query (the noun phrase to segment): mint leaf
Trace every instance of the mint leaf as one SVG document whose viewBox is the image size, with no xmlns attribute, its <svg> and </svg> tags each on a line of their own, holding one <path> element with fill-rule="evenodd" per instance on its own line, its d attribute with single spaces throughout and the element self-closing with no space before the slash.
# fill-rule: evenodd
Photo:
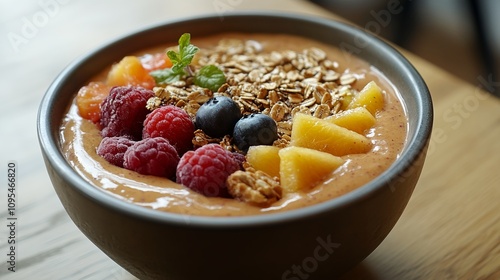
<svg viewBox="0 0 500 280">
<path fill-rule="evenodd" d="M 177 73 L 178 72 L 184 71 L 186 67 L 190 64 L 194 56 L 199 49 L 199 48 L 191 44 L 190 43 L 190 33 L 185 33 L 179 38 L 178 45 L 179 52 L 171 51 L 173 50 L 167 52 L 167 55 L 171 60 L 173 64 L 172 70 Z"/>
<path fill-rule="evenodd" d="M 181 64 L 185 67 L 189 65 L 194 57 L 199 48 L 193 45 L 189 44 L 189 45 L 182 49 L 181 56 L 182 57 L 181 60 L 180 64 Z"/>
<path fill-rule="evenodd" d="M 179 63 L 181 59 L 180 54 L 172 50 L 168 50 L 167 53 L 167 55 L 171 61 L 173 65 L 177 64 Z"/>
<path fill-rule="evenodd" d="M 224 73 L 217 66 L 213 65 L 207 65 L 203 67 L 195 74 L 194 81 L 195 84 L 201 87 L 207 88 L 214 92 L 218 90 L 220 86 L 226 82 L 226 79 Z"/>
<path fill-rule="evenodd" d="M 199 49 L 199 48 L 191 44 L 190 43 L 190 34 L 188 33 L 184 33 L 179 39 L 179 50 L 180 56 L 184 59 L 192 58 L 194 55 Z"/>
<path fill-rule="evenodd" d="M 175 72 L 170 68 L 165 68 L 167 69 L 162 69 L 153 71 L 149 73 L 155 80 L 156 84 L 161 85 L 163 85 L 177 81 L 184 75 L 184 72 L 177 73 Z"/>
<path fill-rule="evenodd" d="M 185 48 L 190 45 L 190 33 L 185 33 L 183 34 L 182 34 L 178 41 L 178 45 L 180 54 L 182 55 Z"/>
</svg>

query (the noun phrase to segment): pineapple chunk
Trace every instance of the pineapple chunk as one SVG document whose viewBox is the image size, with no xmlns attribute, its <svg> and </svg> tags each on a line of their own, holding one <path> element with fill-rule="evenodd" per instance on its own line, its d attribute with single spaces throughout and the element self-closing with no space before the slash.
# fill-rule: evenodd
<svg viewBox="0 0 500 280">
<path fill-rule="evenodd" d="M 362 134 L 366 131 L 364 130 L 371 128 L 375 124 L 376 120 L 374 116 L 364 107 L 359 107 L 340 112 L 325 119 L 332 123 L 356 132 Z"/>
<path fill-rule="evenodd" d="M 291 137 L 291 145 L 296 146 L 309 148 L 329 153 L 336 156 L 341 156 L 351 154 L 366 153 L 371 149 L 372 145 L 369 139 L 368 139 L 363 135 L 332 123 L 326 120 L 303 114 L 299 113 L 294 116 Z"/>
<path fill-rule="evenodd" d="M 340 109 L 343 110 L 347 110 L 347 109 L 349 105 L 352 102 L 354 94 L 349 90 L 345 95 L 340 98 L 340 105 L 341 103 Z"/>
<path fill-rule="evenodd" d="M 306 148 L 290 146 L 286 148 L 280 149 L 279 153 L 280 161 L 280 180 L 282 188 L 287 191 L 292 192 L 300 190 L 305 190 L 314 187 L 326 179 L 327 176 L 344 163 L 343 159 L 324 152 Z"/>
<path fill-rule="evenodd" d="M 358 107 L 364 107 L 373 115 L 375 115 L 377 111 L 382 110 L 385 104 L 383 95 L 382 91 L 378 85 L 373 81 L 371 81 L 356 95 L 352 101 L 348 106 L 347 109 L 350 109 Z"/>
<path fill-rule="evenodd" d="M 246 155 L 246 159 L 249 164 L 256 169 L 266 173 L 272 177 L 279 177 L 279 168 L 280 164 L 279 151 L 281 149 L 275 146 L 259 145 L 257 146 L 250 146 Z"/>
</svg>

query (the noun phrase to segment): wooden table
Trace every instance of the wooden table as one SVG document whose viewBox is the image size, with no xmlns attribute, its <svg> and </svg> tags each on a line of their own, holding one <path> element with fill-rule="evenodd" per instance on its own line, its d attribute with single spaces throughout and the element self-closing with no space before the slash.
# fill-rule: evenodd
<svg viewBox="0 0 500 280">
<path fill-rule="evenodd" d="M 1 0 L 0 86 L 1 141 L 0 244 L 0 279 L 135 279 L 96 248 L 76 227 L 68 217 L 54 192 L 43 164 L 36 136 L 36 113 L 39 102 L 49 84 L 64 67 L 78 56 L 117 36 L 164 20 L 190 15 L 238 10 L 260 9 L 285 11 L 337 18 L 328 12 L 305 1 L 258 1 L 226 0 L 166 1 L 154 0 L 132 1 L 78 1 L 60 0 L 8 2 Z M 347 275 L 344 279 L 500 279 L 500 100 L 486 94 L 481 88 L 490 87 L 498 92 L 500 84 L 486 77 L 479 77 L 476 85 L 467 84 L 416 56 L 404 52 L 421 73 L 429 86 L 435 103 L 435 126 L 428 157 L 421 179 L 406 210 L 394 229 L 380 247 L 361 264 Z M 17 165 L 16 243 L 16 273 L 7 271 L 9 243 L 6 182 L 7 166 L 10 161 Z"/>
</svg>

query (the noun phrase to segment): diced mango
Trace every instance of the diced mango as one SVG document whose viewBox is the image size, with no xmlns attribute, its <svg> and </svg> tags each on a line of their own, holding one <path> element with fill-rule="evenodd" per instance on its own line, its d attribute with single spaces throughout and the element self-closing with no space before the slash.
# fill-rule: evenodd
<svg viewBox="0 0 500 280">
<path fill-rule="evenodd" d="M 342 111 L 325 119 L 330 122 L 340 126 L 356 132 L 362 134 L 368 129 L 375 125 L 376 119 L 366 108 L 362 107 L 358 107 L 344 111 Z"/>
<path fill-rule="evenodd" d="M 141 63 L 145 70 L 149 72 L 156 70 L 162 69 L 169 68 L 173 65 L 171 61 L 168 57 L 165 52 L 160 53 L 152 54 L 147 54 L 140 57 L 140 59 Z"/>
<path fill-rule="evenodd" d="M 90 82 L 88 85 L 84 86 L 78 91 L 76 99 L 76 103 L 78 110 L 79 115 L 83 118 L 90 120 L 96 123 L 100 120 L 101 111 L 100 109 L 100 105 L 103 101 L 109 94 L 111 87 L 106 85 L 101 82 Z"/>
<path fill-rule="evenodd" d="M 341 156 L 349 154 L 365 153 L 371 149 L 372 145 L 369 139 L 368 139 L 363 135 L 332 123 L 326 120 L 317 118 L 306 114 L 297 113 L 294 117 L 291 135 L 291 145 L 295 146 L 304 147 L 326 152 L 336 156 Z"/>
<path fill-rule="evenodd" d="M 280 167 L 279 148 L 275 146 L 260 145 L 258 146 L 251 146 L 248 150 L 246 157 L 248 163 L 257 170 L 264 172 L 273 177 L 279 177 Z"/>
<path fill-rule="evenodd" d="M 347 109 L 350 109 L 358 107 L 364 107 L 373 115 L 375 115 L 377 111 L 382 110 L 385 104 L 384 100 L 384 96 L 380 87 L 373 81 L 371 81 L 357 94 L 349 105 L 348 105 Z"/>
<path fill-rule="evenodd" d="M 106 83 L 111 86 L 139 86 L 143 87 L 147 89 L 152 89 L 155 85 L 155 80 L 143 66 L 139 58 L 135 56 L 126 56 L 119 62 L 113 66 L 108 75 Z"/>
<path fill-rule="evenodd" d="M 336 169 L 344 163 L 343 159 L 324 152 L 306 148 L 291 146 L 279 150 L 280 164 L 280 180 L 282 188 L 287 191 L 292 192 L 300 190 L 306 190 L 316 186 L 321 182 Z"/>
</svg>

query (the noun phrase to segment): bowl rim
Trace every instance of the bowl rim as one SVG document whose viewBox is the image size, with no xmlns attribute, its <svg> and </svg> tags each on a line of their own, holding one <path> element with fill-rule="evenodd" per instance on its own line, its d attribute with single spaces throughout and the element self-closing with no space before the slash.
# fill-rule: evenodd
<svg viewBox="0 0 500 280">
<path fill-rule="evenodd" d="M 227 217 L 197 216 L 160 211 L 140 206 L 117 198 L 94 186 L 79 175 L 68 163 L 59 148 L 59 140 L 51 129 L 54 125 L 50 117 L 51 108 L 56 99 L 59 88 L 69 74 L 77 69 L 99 51 L 125 39 L 156 28 L 163 28 L 168 25 L 194 21 L 212 20 L 221 16 L 216 14 L 207 14 L 174 19 L 159 23 L 130 32 L 120 37 L 113 39 L 70 63 L 55 79 L 46 91 L 40 103 L 37 116 L 37 131 L 40 147 L 46 162 L 74 189 L 89 199 L 114 211 L 133 217 L 161 224 L 171 224 L 179 226 L 221 228 L 239 228 L 276 225 L 319 215 L 326 212 L 345 207 L 367 198 L 383 188 L 399 174 L 410 168 L 412 164 L 425 150 L 429 140 L 433 121 L 433 108 L 430 93 L 423 79 L 411 63 L 396 49 L 381 39 L 353 25 L 332 19 L 303 14 L 256 11 L 246 11 L 244 12 L 229 12 L 224 14 L 224 18 L 245 17 L 252 18 L 259 17 L 311 22 L 339 30 L 356 36 L 360 36 L 374 47 L 380 49 L 385 55 L 396 61 L 406 77 L 411 79 L 418 94 L 415 98 L 417 107 L 419 125 L 416 129 L 414 137 L 407 140 L 406 147 L 392 165 L 376 178 L 364 185 L 339 197 L 306 207 L 281 212 L 244 216 L 235 216 Z"/>
</svg>

